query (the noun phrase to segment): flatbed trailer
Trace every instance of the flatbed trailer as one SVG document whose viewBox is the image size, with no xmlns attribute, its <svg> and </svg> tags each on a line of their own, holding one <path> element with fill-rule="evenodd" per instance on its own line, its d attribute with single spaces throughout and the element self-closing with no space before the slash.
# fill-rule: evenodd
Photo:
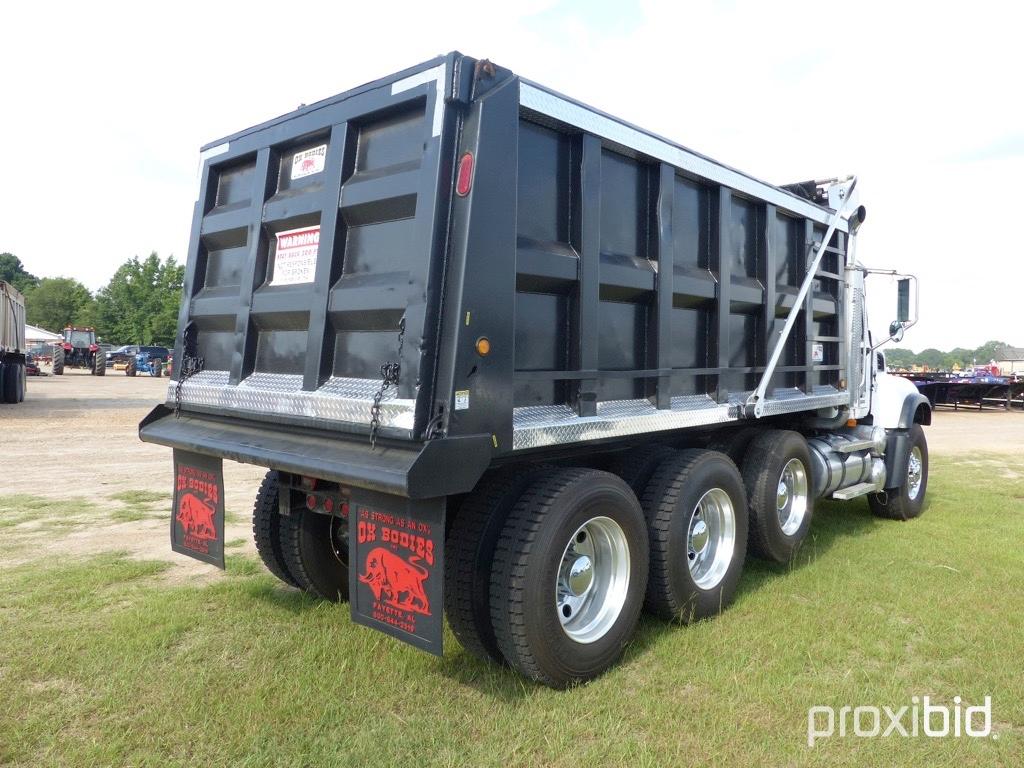
<svg viewBox="0 0 1024 768">
<path fill-rule="evenodd" d="M 926 485 L 928 403 L 909 382 L 888 375 L 867 329 L 864 299 L 868 270 L 854 258 L 855 234 L 866 218 L 852 177 L 776 187 L 481 60 L 451 53 L 206 145 L 190 243 L 168 399 L 140 424 L 141 439 L 175 448 L 174 549 L 223 566 L 222 457 L 269 468 L 253 512 L 257 547 L 269 569 L 285 582 L 329 600 L 351 599 L 352 619 L 440 654 L 444 614 L 465 648 L 555 687 L 590 679 L 615 662 L 642 609 L 687 621 L 711 616 L 732 600 L 747 553 L 786 563 L 807 535 L 815 499 L 868 497 L 877 514 L 903 520 L 921 513 Z M 899 338 L 910 325 L 910 276 L 901 276 L 900 307 L 889 334 Z"/>
</svg>

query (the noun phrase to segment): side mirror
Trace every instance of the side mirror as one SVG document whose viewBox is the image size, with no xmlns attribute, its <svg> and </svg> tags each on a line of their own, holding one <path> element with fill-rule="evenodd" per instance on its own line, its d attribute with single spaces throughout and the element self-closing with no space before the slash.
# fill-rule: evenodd
<svg viewBox="0 0 1024 768">
<path fill-rule="evenodd" d="M 897 318 L 900 323 L 909 321 L 910 317 L 910 279 L 904 278 L 898 281 L 898 297 Z"/>
<path fill-rule="evenodd" d="M 899 343 L 904 338 L 905 329 L 901 320 L 894 320 L 889 327 L 889 336 L 892 341 Z"/>
</svg>

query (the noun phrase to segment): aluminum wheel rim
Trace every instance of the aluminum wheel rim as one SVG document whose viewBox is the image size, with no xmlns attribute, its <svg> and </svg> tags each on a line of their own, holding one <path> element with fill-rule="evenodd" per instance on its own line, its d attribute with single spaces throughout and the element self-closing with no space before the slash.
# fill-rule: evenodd
<svg viewBox="0 0 1024 768">
<path fill-rule="evenodd" d="M 919 446 L 913 446 L 908 461 L 908 471 L 907 482 L 908 496 L 910 500 L 916 500 L 920 492 L 923 479 L 923 460 L 922 453 Z"/>
<path fill-rule="evenodd" d="M 791 536 L 799 530 L 806 516 L 808 508 L 808 481 L 806 468 L 799 459 L 793 458 L 785 465 L 779 479 L 777 491 L 777 509 L 778 519 L 784 535 Z"/>
<path fill-rule="evenodd" d="M 723 580 L 735 553 L 736 527 L 735 509 L 731 499 L 725 491 L 719 488 L 714 488 L 704 493 L 691 514 L 688 525 L 686 556 L 692 579 L 698 588 L 706 590 L 714 588 Z"/>
<path fill-rule="evenodd" d="M 580 643 L 592 643 L 604 636 L 619 618 L 626 601 L 630 577 L 630 553 L 625 533 L 619 524 L 609 517 L 597 516 L 586 521 L 575 531 L 564 549 L 556 578 L 555 593 L 556 610 L 563 630 L 569 638 Z"/>
</svg>

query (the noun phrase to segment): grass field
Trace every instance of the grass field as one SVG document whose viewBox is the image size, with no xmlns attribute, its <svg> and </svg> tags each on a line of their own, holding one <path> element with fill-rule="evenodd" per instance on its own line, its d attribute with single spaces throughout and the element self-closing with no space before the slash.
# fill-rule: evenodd
<svg viewBox="0 0 1024 768">
<path fill-rule="evenodd" d="M 167 564 L 111 555 L 27 562 L 0 570 L 0 765 L 377 765 L 1005 765 L 1024 765 L 1024 554 L 1024 460 L 984 455 L 967 460 L 934 460 L 925 516 L 907 524 L 875 520 L 864 502 L 819 505 L 810 538 L 794 567 L 777 570 L 749 562 L 736 603 L 715 620 L 684 628 L 645 618 L 621 665 L 590 685 L 561 693 L 527 683 L 506 670 L 481 664 L 463 652 L 448 633 L 444 658 L 430 657 L 350 622 L 347 606 L 319 603 L 280 585 L 249 555 L 228 555 L 228 576 L 200 587 L 170 585 L 159 578 Z M 994 738 L 829 738 L 807 747 L 807 711 L 812 705 L 871 705 L 897 708 L 924 694 L 949 705 L 957 695 L 970 705 L 992 696 Z M 54 525 L 65 507 L 23 497 L 0 499 L 5 518 L 24 524 Z M 167 502 L 144 494 L 122 496 L 123 515 L 142 514 Z"/>
</svg>

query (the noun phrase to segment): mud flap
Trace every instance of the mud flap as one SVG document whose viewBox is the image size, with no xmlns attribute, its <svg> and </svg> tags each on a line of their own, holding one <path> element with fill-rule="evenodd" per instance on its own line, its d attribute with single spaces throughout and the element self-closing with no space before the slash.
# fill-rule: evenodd
<svg viewBox="0 0 1024 768">
<path fill-rule="evenodd" d="M 221 459 L 174 449 L 174 502 L 171 519 L 171 544 L 172 550 L 224 569 L 224 485 Z"/>
<path fill-rule="evenodd" d="M 352 621 L 384 632 L 430 653 L 441 655 L 443 639 L 443 548 L 445 525 L 445 498 L 416 500 L 353 488 L 350 503 L 350 600 Z"/>
</svg>

